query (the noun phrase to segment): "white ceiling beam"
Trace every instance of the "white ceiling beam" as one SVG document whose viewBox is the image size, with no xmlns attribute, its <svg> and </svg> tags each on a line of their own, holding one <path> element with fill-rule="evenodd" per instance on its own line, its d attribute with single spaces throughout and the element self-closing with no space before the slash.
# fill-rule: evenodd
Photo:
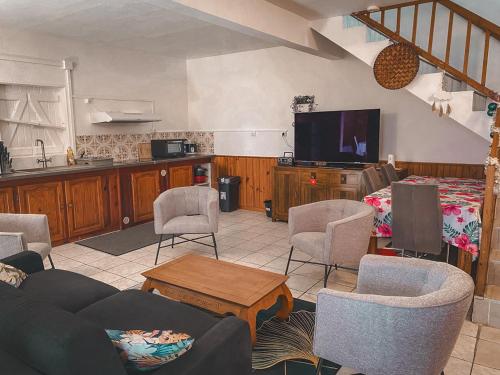
<svg viewBox="0 0 500 375">
<path fill-rule="evenodd" d="M 332 59 L 341 58 L 345 52 L 339 47 L 323 36 L 311 29 L 310 21 L 298 15 L 277 6 L 265 0 L 172 0 L 168 1 L 162 0 L 142 0 L 160 7 L 167 7 L 183 14 L 242 33 L 275 43 L 327 58 Z"/>
</svg>

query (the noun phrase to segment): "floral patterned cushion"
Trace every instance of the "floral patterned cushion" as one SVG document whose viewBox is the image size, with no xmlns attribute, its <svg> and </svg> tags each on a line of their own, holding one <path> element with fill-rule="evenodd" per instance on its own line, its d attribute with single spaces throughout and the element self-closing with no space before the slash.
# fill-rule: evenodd
<svg viewBox="0 0 500 375">
<path fill-rule="evenodd" d="M 105 330 L 115 346 L 127 368 L 134 368 L 141 371 L 147 371 L 152 370 L 166 363 L 174 360 L 186 352 L 191 348 L 194 341 L 188 334 L 180 333 L 174 333 L 169 330 L 154 330 L 150 332 L 139 330 L 130 330 L 126 331 L 120 330 Z"/>
<path fill-rule="evenodd" d="M 7 283 L 17 288 L 18 288 L 23 281 L 27 278 L 27 274 L 21 270 L 9 265 L 0 262 L 0 281 Z"/>
</svg>

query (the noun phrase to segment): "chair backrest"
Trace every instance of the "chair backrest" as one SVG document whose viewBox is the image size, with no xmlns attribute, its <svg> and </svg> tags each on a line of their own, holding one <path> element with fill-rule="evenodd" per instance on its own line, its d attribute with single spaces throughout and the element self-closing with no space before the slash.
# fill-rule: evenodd
<svg viewBox="0 0 500 375">
<path fill-rule="evenodd" d="M 207 214 L 207 197 L 212 188 L 201 186 L 189 186 L 187 187 L 182 187 L 170 189 L 165 192 L 168 197 L 175 205 L 175 210 L 177 215 L 192 215 Z"/>
<path fill-rule="evenodd" d="M 399 181 L 399 177 L 393 165 L 389 163 L 388 163 L 381 166 L 381 171 L 387 185 L 389 185 L 393 182 L 395 182 Z"/>
<path fill-rule="evenodd" d="M 318 296 L 314 345 L 316 355 L 366 374 L 419 374 L 438 375 L 444 369 L 458 338 L 465 318 L 473 297 L 474 285 L 472 278 L 460 269 L 446 263 L 415 259 L 366 255 L 361 261 L 358 280 L 358 290 L 362 294 L 354 293 L 350 295 L 335 291 L 319 291 Z"/>
<path fill-rule="evenodd" d="M 382 180 L 378 171 L 373 167 L 365 168 L 362 172 L 363 179 L 365 184 L 367 194 L 372 194 L 372 193 L 381 189 L 387 186 Z"/>
<path fill-rule="evenodd" d="M 410 184 L 402 182 L 393 182 L 391 186 L 392 238 L 392 243 L 395 248 L 427 253 L 434 254 L 440 254 L 442 247 L 442 239 L 443 217 L 437 185 L 425 184 Z"/>
</svg>

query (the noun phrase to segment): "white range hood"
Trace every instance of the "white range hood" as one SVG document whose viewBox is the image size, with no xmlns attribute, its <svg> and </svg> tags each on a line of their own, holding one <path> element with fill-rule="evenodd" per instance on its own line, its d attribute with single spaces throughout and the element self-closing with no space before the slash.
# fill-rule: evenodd
<svg viewBox="0 0 500 375">
<path fill-rule="evenodd" d="M 104 123 L 143 123 L 156 122 L 161 121 L 161 118 L 153 114 L 149 113 L 143 113 L 121 112 L 95 112 L 90 114 L 91 119 L 91 123 L 95 124 Z"/>
</svg>

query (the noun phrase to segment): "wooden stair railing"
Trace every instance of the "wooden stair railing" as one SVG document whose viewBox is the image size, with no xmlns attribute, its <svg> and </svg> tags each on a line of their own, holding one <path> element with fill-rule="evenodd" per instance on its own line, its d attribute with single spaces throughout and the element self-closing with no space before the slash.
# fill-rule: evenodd
<svg viewBox="0 0 500 375">
<path fill-rule="evenodd" d="M 496 168 L 494 165 L 487 165 L 486 170 L 486 184 L 484 198 L 482 217 L 482 227 L 479 258 L 477 269 L 475 295 L 484 296 L 487 281 L 487 277 L 491 248 L 493 225 L 495 217 L 496 196 L 494 191 Z M 489 156 L 493 158 L 499 158 L 499 131 L 493 132 L 493 137 L 489 152 Z M 500 113 L 497 112 L 495 123 L 496 130 L 500 130 Z"/>
<path fill-rule="evenodd" d="M 500 96 L 495 90 L 487 87 L 488 62 L 490 47 L 490 38 L 500 39 L 500 27 L 495 24 L 460 6 L 449 0 L 416 0 L 410 2 L 382 7 L 375 11 L 362 11 L 353 13 L 352 16 L 392 40 L 398 42 L 405 42 L 414 45 L 417 51 L 422 58 L 467 84 L 480 93 L 496 101 L 500 101 Z M 454 19 L 455 14 L 464 19 L 467 24 L 467 28 L 465 40 L 463 65 L 461 68 L 452 66 L 450 62 L 450 54 L 452 43 Z M 479 28 L 484 34 L 484 49 L 482 55 L 481 79 L 474 79 L 469 73 L 470 48 L 472 30 L 473 26 Z M 449 10 L 446 41 L 446 48 L 444 52 L 444 60 L 436 56 L 433 50 L 434 33 L 436 24 L 436 11 L 438 3 Z M 423 32 L 428 32 L 427 46 L 418 46 L 417 41 L 419 10 L 419 4 L 433 3 L 430 16 L 429 29 Z M 413 17 L 411 41 L 401 35 L 402 17 L 402 9 L 413 7 Z M 395 30 L 389 29 L 386 24 L 388 11 L 396 11 L 396 23 Z M 374 19 L 376 15 L 380 20 Z"/>
</svg>

